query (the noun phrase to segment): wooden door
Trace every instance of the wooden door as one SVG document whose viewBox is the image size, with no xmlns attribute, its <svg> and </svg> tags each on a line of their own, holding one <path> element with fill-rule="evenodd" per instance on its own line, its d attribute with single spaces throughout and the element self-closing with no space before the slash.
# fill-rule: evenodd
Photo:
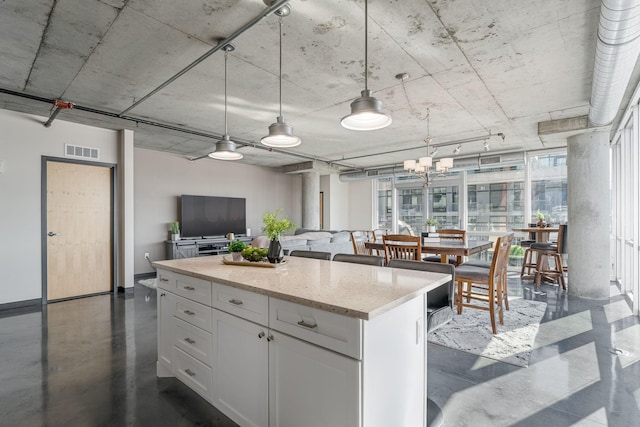
<svg viewBox="0 0 640 427">
<path fill-rule="evenodd" d="M 113 287 L 112 230 L 113 213 L 112 198 L 112 168 L 103 166 L 51 161 L 46 161 L 46 238 L 47 300 L 55 300 L 111 291 Z"/>
</svg>

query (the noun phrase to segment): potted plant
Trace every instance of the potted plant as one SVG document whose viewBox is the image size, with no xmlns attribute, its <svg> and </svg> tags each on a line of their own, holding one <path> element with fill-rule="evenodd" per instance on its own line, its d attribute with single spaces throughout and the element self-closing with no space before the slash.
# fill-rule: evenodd
<svg viewBox="0 0 640 427">
<path fill-rule="evenodd" d="M 241 261 L 242 259 L 242 252 L 246 247 L 247 246 L 244 242 L 237 240 L 230 242 L 228 249 L 229 253 L 231 253 L 233 261 Z"/>
<path fill-rule="evenodd" d="M 437 219 L 433 218 L 427 218 L 425 223 L 427 227 L 427 231 L 431 233 L 437 232 L 436 231 L 436 226 L 440 224 L 439 223 Z"/>
<path fill-rule="evenodd" d="M 180 240 L 180 235 L 179 222 L 175 221 L 170 223 L 170 228 L 171 240 L 173 241 Z"/>
<path fill-rule="evenodd" d="M 261 230 L 266 233 L 270 242 L 267 257 L 270 263 L 280 263 L 283 257 L 283 252 L 280 240 L 282 233 L 295 229 L 296 225 L 286 217 L 279 217 L 282 212 L 282 208 L 272 212 L 264 212 L 262 219 L 264 224 Z"/>
<path fill-rule="evenodd" d="M 542 228 L 545 227 L 546 227 L 545 216 L 543 213 L 538 210 L 534 215 L 534 216 L 537 220 L 537 226 Z"/>
</svg>

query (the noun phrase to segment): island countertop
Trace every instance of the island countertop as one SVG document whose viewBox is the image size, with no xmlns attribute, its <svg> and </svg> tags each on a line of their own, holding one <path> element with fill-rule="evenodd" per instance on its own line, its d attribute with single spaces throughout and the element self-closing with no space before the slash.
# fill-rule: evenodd
<svg viewBox="0 0 640 427">
<path fill-rule="evenodd" d="M 284 265 L 273 268 L 223 264 L 223 258 L 229 255 L 219 255 L 152 262 L 154 267 L 217 283 L 224 284 L 288 301 L 352 317 L 369 320 L 437 287 L 448 282 L 452 277 L 447 274 L 364 265 L 359 264 L 294 257 L 287 257 Z"/>
</svg>

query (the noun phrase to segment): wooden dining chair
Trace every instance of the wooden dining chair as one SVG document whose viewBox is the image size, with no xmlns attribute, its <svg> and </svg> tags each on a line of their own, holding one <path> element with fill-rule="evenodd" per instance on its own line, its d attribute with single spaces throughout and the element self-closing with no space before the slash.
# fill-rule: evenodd
<svg viewBox="0 0 640 427">
<path fill-rule="evenodd" d="M 532 244 L 530 249 L 536 256 L 536 267 L 534 283 L 536 288 L 539 289 L 542 278 L 551 278 L 558 282 L 562 287 L 562 289 L 566 289 L 566 284 L 564 278 L 564 273 L 563 256 L 566 252 L 567 225 L 565 224 L 558 227 L 557 243 L 536 243 Z M 553 267 L 550 266 L 549 260 L 545 263 L 545 258 L 550 258 L 553 262 Z"/>
<path fill-rule="evenodd" d="M 354 254 L 368 255 L 372 255 L 372 251 L 365 247 L 365 243 L 373 239 L 371 232 L 365 231 L 351 231 L 350 234 L 353 247 Z"/>
<path fill-rule="evenodd" d="M 457 288 L 455 299 L 458 314 L 462 313 L 463 307 L 485 310 L 490 311 L 490 321 L 493 334 L 497 333 L 495 317 L 495 312 L 498 311 L 500 325 L 504 323 L 503 301 L 508 308 L 508 295 L 506 289 L 506 271 L 513 234 L 507 234 L 497 239 L 493 256 L 489 269 L 482 267 L 462 264 L 455 269 Z"/>
<path fill-rule="evenodd" d="M 388 263 L 390 259 L 404 259 L 420 261 L 422 259 L 421 248 L 421 236 L 397 235 L 386 235 L 382 237 L 386 263 Z"/>
<path fill-rule="evenodd" d="M 466 234 L 466 230 L 452 229 L 443 229 L 438 231 L 440 241 L 451 242 L 458 242 L 462 244 L 466 241 L 467 236 Z M 449 256 L 447 259 L 449 264 L 456 266 L 462 264 L 462 257 L 458 256 Z M 424 256 L 423 261 L 436 262 L 441 262 L 442 260 L 440 255 L 429 255 L 425 257 Z"/>
</svg>

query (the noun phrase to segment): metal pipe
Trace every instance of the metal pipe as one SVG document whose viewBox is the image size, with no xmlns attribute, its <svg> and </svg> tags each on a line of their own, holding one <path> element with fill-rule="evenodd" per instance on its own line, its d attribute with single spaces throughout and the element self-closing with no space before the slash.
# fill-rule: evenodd
<svg viewBox="0 0 640 427">
<path fill-rule="evenodd" d="M 126 109 L 122 111 L 119 115 L 123 115 L 139 105 L 157 93 L 202 62 L 214 53 L 233 41 L 246 31 L 254 26 L 263 19 L 283 6 L 287 4 L 291 0 L 278 0 L 260 14 L 229 36 L 221 41 L 214 47 L 198 58 L 193 62 L 171 77 Z"/>
<path fill-rule="evenodd" d="M 54 99 L 53 102 L 55 108 L 49 118 L 44 124 L 45 127 L 50 127 L 54 119 L 55 119 L 62 109 L 70 109 L 74 108 L 75 104 L 71 102 L 67 102 L 61 101 L 57 99 Z"/>
</svg>

